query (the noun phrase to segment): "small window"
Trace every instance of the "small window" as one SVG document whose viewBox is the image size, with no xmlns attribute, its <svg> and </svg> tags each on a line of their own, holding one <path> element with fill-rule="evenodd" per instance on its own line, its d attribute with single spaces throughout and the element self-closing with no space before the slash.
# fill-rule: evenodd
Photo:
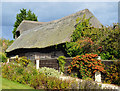
<svg viewBox="0 0 120 91">
<path fill-rule="evenodd" d="M 20 31 L 17 31 L 16 34 L 17 39 L 20 35 Z"/>
</svg>

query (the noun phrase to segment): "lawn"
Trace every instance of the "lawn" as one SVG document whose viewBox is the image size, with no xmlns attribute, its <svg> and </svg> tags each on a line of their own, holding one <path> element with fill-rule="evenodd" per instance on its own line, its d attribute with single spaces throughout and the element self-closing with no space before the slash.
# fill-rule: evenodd
<svg viewBox="0 0 120 91">
<path fill-rule="evenodd" d="M 28 85 L 24 85 L 16 82 L 14 82 L 7 79 L 0 77 L 0 85 L 2 80 L 2 89 L 34 89 L 34 88 L 28 86 Z M 1 86 L 0 86 L 1 87 Z M 0 89 L 1 89 L 1 88 Z"/>
</svg>

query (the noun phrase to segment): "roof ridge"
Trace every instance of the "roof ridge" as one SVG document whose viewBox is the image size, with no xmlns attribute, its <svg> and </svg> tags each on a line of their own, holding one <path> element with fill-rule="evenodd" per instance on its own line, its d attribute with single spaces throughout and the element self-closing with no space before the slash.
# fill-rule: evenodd
<svg viewBox="0 0 120 91">
<path fill-rule="evenodd" d="M 22 22 L 33 23 L 45 23 L 47 22 L 43 22 L 35 21 L 27 20 L 23 20 Z"/>
</svg>

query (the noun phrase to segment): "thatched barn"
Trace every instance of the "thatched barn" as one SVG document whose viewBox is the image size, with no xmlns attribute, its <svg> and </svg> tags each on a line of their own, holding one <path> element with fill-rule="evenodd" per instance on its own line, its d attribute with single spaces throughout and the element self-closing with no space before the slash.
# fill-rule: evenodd
<svg viewBox="0 0 120 91">
<path fill-rule="evenodd" d="M 29 59 L 34 60 L 36 55 L 37 56 L 40 58 L 55 58 L 62 55 L 67 56 L 62 46 L 64 43 L 69 42 L 71 37 L 70 37 L 73 32 L 74 28 L 75 30 L 76 21 L 77 17 L 83 17 L 84 14 L 86 14 L 86 18 L 93 16 L 90 21 L 91 25 L 95 27 L 101 27 L 101 24 L 93 14 L 87 9 L 80 11 L 71 15 L 64 17 L 60 19 L 49 22 L 42 22 L 30 21 L 24 20 L 19 26 L 16 32 L 16 38 L 14 42 L 6 51 L 8 57 L 12 57 L 18 55 L 19 57 L 23 56 L 27 56 Z M 56 47 L 57 45 L 57 49 Z"/>
</svg>

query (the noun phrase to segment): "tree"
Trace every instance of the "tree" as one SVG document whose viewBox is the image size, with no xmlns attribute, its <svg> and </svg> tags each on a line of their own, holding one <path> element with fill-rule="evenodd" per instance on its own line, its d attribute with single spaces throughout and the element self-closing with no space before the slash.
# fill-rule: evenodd
<svg viewBox="0 0 120 91">
<path fill-rule="evenodd" d="M 77 26 L 76 27 L 74 31 L 73 32 L 73 33 L 71 37 L 71 42 L 66 43 L 66 50 L 68 55 L 73 57 L 74 56 L 83 54 L 92 52 L 93 51 L 92 48 L 93 42 L 91 38 L 92 33 L 91 32 L 94 28 L 90 26 L 91 24 L 90 25 L 89 21 L 91 18 L 91 17 L 88 19 L 85 18 L 85 14 L 83 17 L 84 18 L 80 18 L 78 17 L 76 21 Z"/>
<path fill-rule="evenodd" d="M 71 42 L 66 43 L 66 51 L 69 56 L 73 57 L 79 55 L 83 55 L 87 53 L 95 53 L 99 55 L 103 59 L 109 59 L 107 60 L 118 58 L 116 59 L 120 59 L 120 35 L 119 37 L 120 33 L 120 28 L 118 24 L 118 23 L 113 25 L 112 27 L 110 26 L 103 26 L 100 28 L 95 28 L 90 26 L 89 22 L 90 18 L 88 19 L 85 18 L 85 14 L 84 17 L 80 19 L 81 18 L 78 18 L 76 24 L 77 22 L 77 25 L 71 37 Z"/>
<path fill-rule="evenodd" d="M 0 52 L 1 52 L 5 53 L 6 49 L 15 41 L 11 40 L 7 39 L 9 40 L 6 39 L 1 39 L 0 37 L 0 48 L 3 50 L 0 50 Z"/>
<path fill-rule="evenodd" d="M 27 13 L 26 9 L 22 8 L 24 9 L 20 9 L 20 13 L 16 15 L 16 20 L 14 24 L 14 28 L 12 32 L 13 34 L 13 38 L 15 38 L 16 32 L 17 29 L 21 22 L 24 20 L 38 21 L 37 18 L 37 16 L 33 13 L 32 13 L 30 9 Z"/>
</svg>

